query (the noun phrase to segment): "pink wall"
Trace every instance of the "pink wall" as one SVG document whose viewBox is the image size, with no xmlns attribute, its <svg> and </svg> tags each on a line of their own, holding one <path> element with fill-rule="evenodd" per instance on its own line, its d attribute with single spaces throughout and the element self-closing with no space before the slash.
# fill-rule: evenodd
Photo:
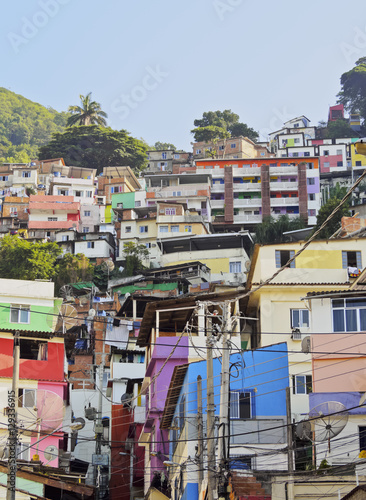
<svg viewBox="0 0 366 500">
<path fill-rule="evenodd" d="M 363 355 L 366 351 L 366 334 L 358 333 L 352 334 L 318 334 L 312 335 L 313 367 L 313 391 L 318 393 L 327 392 L 361 392 L 366 391 L 366 356 Z"/>
</svg>

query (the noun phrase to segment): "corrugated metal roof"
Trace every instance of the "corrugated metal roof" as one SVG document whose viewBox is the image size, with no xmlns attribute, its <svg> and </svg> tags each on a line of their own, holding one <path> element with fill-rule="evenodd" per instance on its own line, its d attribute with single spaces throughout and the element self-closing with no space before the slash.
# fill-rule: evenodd
<svg viewBox="0 0 366 500">
<path fill-rule="evenodd" d="M 171 423 L 179 397 L 184 379 L 188 368 L 189 364 L 175 366 L 169 388 L 161 421 L 160 428 L 164 429 L 168 429 L 170 427 Z"/>
</svg>

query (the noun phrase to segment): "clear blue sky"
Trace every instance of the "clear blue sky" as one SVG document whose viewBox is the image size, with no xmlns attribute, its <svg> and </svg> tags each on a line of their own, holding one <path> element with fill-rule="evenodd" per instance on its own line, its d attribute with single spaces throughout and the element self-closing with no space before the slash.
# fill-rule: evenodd
<svg viewBox="0 0 366 500">
<path fill-rule="evenodd" d="M 327 0 L 304 2 L 288 0 L 254 2 L 250 0 L 19 0 L 4 4 L 0 21 L 1 43 L 1 74 L 0 85 L 46 106 L 50 106 L 59 111 L 66 110 L 70 104 L 79 104 L 79 94 L 91 93 L 109 115 L 108 123 L 114 128 L 124 128 L 153 145 L 156 141 L 172 142 L 179 148 L 189 149 L 194 119 L 200 117 L 204 111 L 230 109 L 240 115 L 241 120 L 262 133 L 279 128 L 284 120 L 303 114 L 315 125 L 322 119 L 326 119 L 329 105 L 335 104 L 341 74 L 351 68 L 359 57 L 366 55 L 366 21 L 364 1 Z"/>
</svg>

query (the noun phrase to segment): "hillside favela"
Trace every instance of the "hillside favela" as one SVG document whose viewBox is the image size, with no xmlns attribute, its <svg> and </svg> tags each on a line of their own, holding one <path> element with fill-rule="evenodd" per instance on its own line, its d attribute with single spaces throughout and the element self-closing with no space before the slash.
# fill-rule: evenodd
<svg viewBox="0 0 366 500">
<path fill-rule="evenodd" d="M 62 113 L 1 87 L 0 93 L 0 498 L 39 500 L 275 500 L 366 499 L 366 138 L 366 57 L 362 57 L 341 76 L 339 91 L 330 105 L 324 101 L 321 111 L 323 119 L 313 124 L 310 114 L 289 116 L 264 133 L 241 120 L 235 109 L 198 111 L 187 126 L 190 148 L 163 142 L 150 143 L 139 135 L 109 125 L 110 115 L 98 101 L 97 92 L 82 94 Z M 158 81 L 159 71 L 151 66 L 149 75 Z"/>
</svg>

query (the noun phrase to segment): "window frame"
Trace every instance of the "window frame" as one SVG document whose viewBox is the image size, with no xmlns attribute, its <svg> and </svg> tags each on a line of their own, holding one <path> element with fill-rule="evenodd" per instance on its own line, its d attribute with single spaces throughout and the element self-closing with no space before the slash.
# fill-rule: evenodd
<svg viewBox="0 0 366 500">
<path fill-rule="evenodd" d="M 282 260 L 282 256 L 280 255 L 284 252 L 288 252 L 289 253 L 289 257 L 286 261 L 286 262 L 290 259 L 295 255 L 295 251 L 293 250 L 275 250 L 275 260 L 276 268 L 281 268 L 285 264 L 281 265 Z M 296 268 L 296 260 L 295 260 L 291 262 L 291 264 L 286 268 Z"/>
<path fill-rule="evenodd" d="M 229 393 L 230 418 L 230 420 L 248 420 L 254 418 L 253 397 L 252 391 L 248 390 L 238 390 L 232 389 Z M 240 402 L 246 400 L 249 399 L 249 404 L 244 405 L 240 406 Z M 244 411 L 249 409 L 249 415 L 244 415 Z M 233 402 L 233 396 L 235 395 L 236 400 Z M 232 406 L 236 404 L 236 407 Z M 235 407 L 235 412 L 233 411 Z"/>
<path fill-rule="evenodd" d="M 11 304 L 10 309 L 9 322 L 13 324 L 30 324 L 30 317 L 31 307 L 28 305 L 15 304 Z M 28 312 L 27 313 L 27 321 L 20 321 L 20 320 L 22 316 L 22 311 Z M 17 311 L 17 313 L 18 321 L 12 321 L 12 313 L 14 312 Z"/>
<path fill-rule="evenodd" d="M 308 309 L 304 308 L 299 308 L 297 309 L 290 309 L 290 324 L 291 328 L 309 328 L 310 326 L 310 313 Z M 295 313 L 297 312 L 299 313 L 299 317 L 298 324 L 295 324 L 294 317 L 294 313 Z M 304 321 L 304 313 L 306 313 L 305 316 L 307 316 L 307 325 Z"/>
<path fill-rule="evenodd" d="M 298 375 L 292 375 L 292 390 L 293 394 L 300 395 L 307 395 L 313 392 L 312 383 L 313 383 L 311 375 L 296 374 Z M 305 389 L 302 391 L 298 390 L 301 388 Z M 302 381 L 299 380 L 302 378 Z"/>
<path fill-rule="evenodd" d="M 359 297 L 349 298 L 350 299 L 345 298 L 333 299 L 331 303 L 332 309 L 332 331 L 335 333 L 351 333 L 358 332 L 356 333 L 366 332 L 366 298 Z M 337 321 L 335 318 L 336 314 L 339 310 L 343 312 L 342 316 L 338 315 L 339 317 Z M 336 303 L 340 303 L 342 301 L 344 305 L 335 305 Z M 360 301 L 360 306 L 357 308 L 357 301 Z M 356 329 L 351 328 L 356 322 Z M 336 323 L 340 324 L 336 329 Z M 364 314 L 360 313 L 364 310 Z M 362 306 L 363 301 L 365 304 Z"/>
</svg>

